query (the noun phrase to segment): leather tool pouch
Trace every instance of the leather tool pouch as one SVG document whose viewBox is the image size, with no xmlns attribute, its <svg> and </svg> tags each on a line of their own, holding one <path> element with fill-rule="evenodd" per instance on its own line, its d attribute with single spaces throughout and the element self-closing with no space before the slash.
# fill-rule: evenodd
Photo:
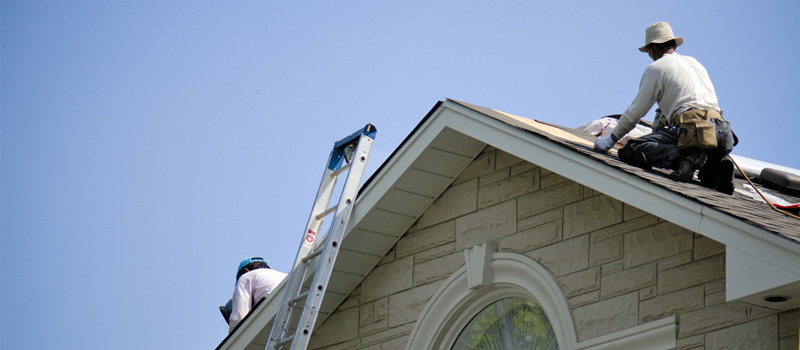
<svg viewBox="0 0 800 350">
<path fill-rule="evenodd" d="M 717 147 L 716 125 L 710 119 L 721 119 L 721 115 L 716 110 L 697 109 L 693 109 L 680 114 L 678 118 L 679 126 L 679 134 L 678 147 L 682 149 L 689 148 L 694 148 L 711 149 Z"/>
</svg>

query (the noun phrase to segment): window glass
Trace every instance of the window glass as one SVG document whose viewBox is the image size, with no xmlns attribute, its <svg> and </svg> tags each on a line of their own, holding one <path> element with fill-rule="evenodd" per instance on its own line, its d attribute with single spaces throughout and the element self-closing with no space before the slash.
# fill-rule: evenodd
<svg viewBox="0 0 800 350">
<path fill-rule="evenodd" d="M 488 306 L 475 316 L 461 333 L 453 346 L 452 350 L 545 350 L 558 349 L 558 344 L 550 322 L 543 309 L 534 301 L 523 298 L 507 298 L 498 301 Z"/>
</svg>

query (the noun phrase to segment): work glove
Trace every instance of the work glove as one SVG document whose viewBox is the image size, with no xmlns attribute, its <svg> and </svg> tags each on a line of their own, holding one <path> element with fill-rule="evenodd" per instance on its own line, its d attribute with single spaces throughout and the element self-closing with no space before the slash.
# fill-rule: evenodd
<svg viewBox="0 0 800 350">
<path fill-rule="evenodd" d="M 607 153 L 609 149 L 610 149 L 617 143 L 613 139 L 611 134 L 608 135 L 603 137 L 600 137 L 595 140 L 594 147 L 595 150 L 603 153 Z"/>
</svg>

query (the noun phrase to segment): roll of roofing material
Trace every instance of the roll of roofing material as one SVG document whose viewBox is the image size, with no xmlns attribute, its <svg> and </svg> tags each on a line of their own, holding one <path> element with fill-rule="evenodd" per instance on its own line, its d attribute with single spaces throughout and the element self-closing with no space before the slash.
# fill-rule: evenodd
<svg viewBox="0 0 800 350">
<path fill-rule="evenodd" d="M 761 183 L 766 187 L 793 196 L 800 197 L 800 176 L 787 172 L 772 168 L 764 168 L 760 174 Z"/>
</svg>

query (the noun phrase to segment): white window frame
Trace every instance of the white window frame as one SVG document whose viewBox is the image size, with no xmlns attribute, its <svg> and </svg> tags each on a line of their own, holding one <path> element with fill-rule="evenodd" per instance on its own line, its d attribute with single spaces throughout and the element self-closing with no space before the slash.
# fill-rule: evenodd
<svg viewBox="0 0 800 350">
<path fill-rule="evenodd" d="M 568 302 L 558 282 L 549 270 L 528 256 L 514 253 L 497 253 L 495 244 L 485 244 L 465 250 L 466 263 L 443 283 L 425 306 L 409 337 L 406 350 L 449 350 L 463 329 L 473 317 L 486 307 L 501 299 L 511 297 L 524 297 L 535 301 L 543 308 L 551 323 L 561 350 L 643 349 L 660 350 L 676 348 L 676 324 L 674 316 L 603 336 L 579 342 Z"/>
</svg>

